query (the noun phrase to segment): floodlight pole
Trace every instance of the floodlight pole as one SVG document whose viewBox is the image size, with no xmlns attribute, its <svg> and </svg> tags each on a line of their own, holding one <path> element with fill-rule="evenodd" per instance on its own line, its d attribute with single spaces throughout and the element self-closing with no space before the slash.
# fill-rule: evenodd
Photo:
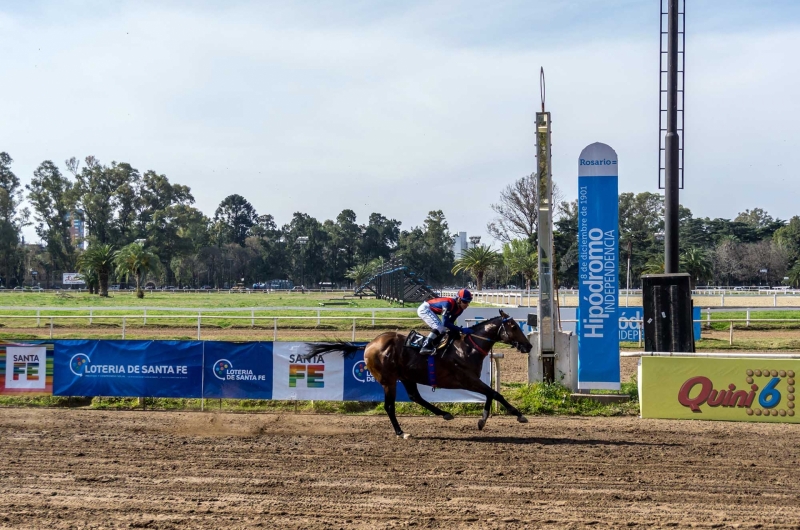
<svg viewBox="0 0 800 530">
<path fill-rule="evenodd" d="M 538 352 L 542 359 L 542 371 L 544 383 L 553 383 L 555 379 L 555 334 L 557 322 L 554 299 L 552 219 L 552 181 L 551 158 L 551 124 L 550 113 L 545 111 L 544 73 L 542 68 L 540 76 L 542 103 L 542 111 L 536 113 L 536 136 L 538 215 L 538 270 L 540 282 L 538 308 Z"/>
<path fill-rule="evenodd" d="M 680 139 L 677 129 L 678 101 L 678 27 L 679 21 L 678 0 L 668 0 L 668 59 L 667 82 L 667 129 L 665 142 L 665 274 L 678 273 L 679 259 L 679 152 Z"/>
</svg>

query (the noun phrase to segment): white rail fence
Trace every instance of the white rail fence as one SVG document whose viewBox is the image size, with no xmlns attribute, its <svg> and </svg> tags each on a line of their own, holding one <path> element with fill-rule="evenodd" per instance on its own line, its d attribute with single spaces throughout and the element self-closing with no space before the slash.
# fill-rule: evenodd
<svg viewBox="0 0 800 530">
<path fill-rule="evenodd" d="M 698 290 L 693 292 L 692 298 L 696 306 L 705 307 L 709 306 L 714 307 L 744 308 L 748 306 L 759 307 L 800 307 L 800 291 L 794 290 L 730 291 L 719 290 Z M 535 307 L 538 303 L 538 291 L 480 291 L 473 293 L 473 302 L 504 307 Z M 620 306 L 641 306 L 642 290 L 621 290 L 619 296 Z M 578 305 L 578 291 L 561 289 L 558 292 L 558 302 L 560 307 L 574 307 Z M 453 297 L 457 295 L 457 290 L 443 290 L 442 296 Z"/>
<path fill-rule="evenodd" d="M 154 319 L 173 323 L 166 327 L 185 330 L 189 322 L 197 322 L 191 327 L 196 327 L 197 339 L 201 340 L 204 320 L 207 330 L 213 320 L 223 320 L 244 323 L 234 329 L 246 329 L 248 321 L 251 329 L 255 329 L 257 324 L 260 330 L 272 329 L 272 341 L 278 341 L 279 323 L 294 323 L 294 326 L 285 325 L 284 329 L 291 329 L 295 331 L 317 331 L 324 323 L 331 324 L 337 323 L 340 327 L 337 331 L 343 331 L 342 324 L 347 323 L 351 333 L 351 340 L 356 340 L 356 331 L 392 327 L 404 330 L 424 327 L 418 317 L 406 316 L 383 317 L 375 316 L 382 311 L 378 309 L 373 310 L 371 315 L 347 316 L 321 316 L 322 309 L 317 310 L 317 316 L 296 316 L 282 315 L 260 316 L 255 315 L 255 309 L 249 308 L 250 316 L 202 314 L 216 311 L 205 309 L 186 314 L 151 314 L 151 327 Z M 27 315 L 17 315 L 0 314 L 0 323 L 7 322 L 36 321 L 35 328 L 49 327 L 49 338 L 54 338 L 54 330 L 56 322 L 75 323 L 79 321 L 87 322 L 91 328 L 95 323 L 105 325 L 120 325 L 122 339 L 126 339 L 126 331 L 135 325 L 139 330 L 147 327 L 147 313 L 146 309 L 140 314 L 104 314 L 95 307 L 86 315 L 42 314 L 42 307 Z M 797 325 L 800 334 L 800 318 L 752 318 L 748 309 L 745 318 L 711 318 L 711 311 L 707 311 L 705 319 L 693 320 L 704 325 L 707 330 L 714 323 L 728 324 L 729 344 L 734 345 L 734 331 L 736 323 L 743 323 L 747 328 L 753 323 L 792 323 Z M 641 347 L 643 341 L 642 320 L 625 320 L 629 323 L 634 324 L 639 328 L 638 342 Z M 575 319 L 561 319 L 561 323 L 577 324 Z M 306 321 L 315 326 L 299 327 L 295 324 Z M 466 319 L 467 326 L 476 322 L 480 319 Z M 220 312 L 234 312 L 229 308 L 216 310 Z M 220 330 L 220 326 L 214 326 L 213 330 Z M 105 311 L 115 311 L 113 307 Z M 324 331 L 332 331 L 329 327 Z M 96 310 L 101 314 L 94 314 Z"/>
<path fill-rule="evenodd" d="M 418 317 L 380 317 L 360 316 L 356 317 L 342 316 L 331 317 L 279 316 L 229 316 L 207 315 L 198 313 L 186 315 L 157 315 L 158 320 L 180 320 L 196 322 L 197 339 L 201 341 L 203 321 L 224 319 L 229 320 L 250 322 L 250 328 L 255 328 L 257 322 L 260 329 L 268 329 L 270 324 L 273 331 L 273 341 L 277 341 L 279 322 L 296 321 L 316 321 L 317 328 L 325 321 L 335 321 L 352 323 L 350 327 L 352 331 L 351 339 L 356 340 L 356 330 L 360 328 L 357 323 L 362 322 L 360 330 L 372 328 L 382 323 L 395 323 L 399 321 L 409 321 L 422 322 Z M 0 315 L 0 322 L 7 320 L 15 321 L 36 319 L 36 328 L 45 326 L 49 327 L 50 338 L 54 338 L 54 329 L 56 321 L 65 321 L 86 320 L 88 316 L 64 315 Z M 142 315 L 129 314 L 131 315 L 103 315 L 104 324 L 120 322 L 121 330 L 121 338 L 126 339 L 126 330 L 131 328 L 133 324 L 141 323 L 143 328 L 146 324 Z M 290 328 L 297 330 L 313 330 L 316 328 Z M 175 330 L 186 327 L 174 325 Z M 409 329 L 414 326 L 408 326 L 403 329 Z M 214 327 L 217 331 L 220 327 Z"/>
</svg>

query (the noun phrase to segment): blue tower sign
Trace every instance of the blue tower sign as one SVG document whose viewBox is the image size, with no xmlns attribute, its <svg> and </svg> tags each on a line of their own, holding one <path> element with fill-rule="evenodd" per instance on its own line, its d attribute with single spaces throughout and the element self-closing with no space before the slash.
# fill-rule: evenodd
<svg viewBox="0 0 800 530">
<path fill-rule="evenodd" d="M 578 361 L 578 389 L 608 389 L 615 390 L 620 388 L 619 339 L 619 303 L 618 270 L 619 266 L 618 201 L 618 161 L 616 152 L 607 144 L 595 143 L 586 147 L 580 154 L 578 172 L 578 183 L 579 293 L 580 297 L 578 331 L 579 350 Z"/>
</svg>

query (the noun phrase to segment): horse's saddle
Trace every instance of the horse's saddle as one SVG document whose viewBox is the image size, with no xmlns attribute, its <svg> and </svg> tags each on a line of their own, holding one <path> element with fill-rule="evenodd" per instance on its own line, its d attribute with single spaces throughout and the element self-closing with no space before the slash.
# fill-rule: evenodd
<svg viewBox="0 0 800 530">
<path fill-rule="evenodd" d="M 405 343 L 405 347 L 419 351 L 421 348 L 426 336 L 419 333 L 412 329 L 407 336 Z M 440 340 L 437 348 L 437 352 L 444 351 L 451 345 L 455 338 L 453 334 L 448 331 L 447 336 L 445 340 Z"/>
<path fill-rule="evenodd" d="M 418 350 L 421 349 L 423 343 L 425 339 L 425 336 L 419 333 L 414 330 L 409 332 L 406 338 L 405 347 Z"/>
</svg>

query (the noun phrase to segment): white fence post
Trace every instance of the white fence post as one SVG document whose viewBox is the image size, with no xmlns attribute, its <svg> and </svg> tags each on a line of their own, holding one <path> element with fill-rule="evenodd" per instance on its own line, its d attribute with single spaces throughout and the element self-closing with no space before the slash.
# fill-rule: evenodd
<svg viewBox="0 0 800 530">
<path fill-rule="evenodd" d="M 777 293 L 775 294 L 773 294 L 773 307 L 777 307 Z"/>
<path fill-rule="evenodd" d="M 126 325 L 126 318 L 124 315 L 122 318 L 122 337 L 123 341 L 125 339 Z"/>
<path fill-rule="evenodd" d="M 707 308 L 706 313 L 706 318 L 707 328 L 710 329 L 711 327 L 711 308 Z"/>
<path fill-rule="evenodd" d="M 89 325 L 92 325 L 93 321 L 93 311 L 91 308 L 89 312 L 90 313 L 89 318 Z"/>
<path fill-rule="evenodd" d="M 251 310 L 251 328 L 254 328 L 255 320 L 254 310 L 252 308 Z"/>
<path fill-rule="evenodd" d="M 274 318 L 273 323 L 273 342 L 277 341 L 277 318 Z"/>
<path fill-rule="evenodd" d="M 198 311 L 197 324 L 197 340 L 201 340 L 201 323 L 202 313 Z"/>
<path fill-rule="evenodd" d="M 145 307 L 143 310 L 143 326 L 146 326 L 147 322 L 147 310 Z"/>
<path fill-rule="evenodd" d="M 375 312 L 373 309 L 372 314 L 372 325 L 374 328 L 375 324 Z"/>
<path fill-rule="evenodd" d="M 729 340 L 729 345 L 733 345 L 733 333 L 734 325 L 733 321 L 730 321 Z"/>
<path fill-rule="evenodd" d="M 37 328 L 40 327 L 40 310 L 37 309 L 36 313 L 37 321 L 37 325 L 36 323 Z"/>
<path fill-rule="evenodd" d="M 352 340 L 355 341 L 356 325 L 356 318 L 353 318 L 352 333 Z"/>
<path fill-rule="evenodd" d="M 725 296 L 724 292 L 722 293 L 721 294 L 721 306 L 724 307 L 725 305 Z"/>
<path fill-rule="evenodd" d="M 320 325 L 320 310 L 317 310 L 317 322 L 316 326 L 319 327 Z"/>
<path fill-rule="evenodd" d="M 50 339 L 54 338 L 53 337 L 53 318 L 51 315 L 50 320 Z"/>
<path fill-rule="evenodd" d="M 749 307 L 746 311 L 746 327 L 749 327 L 750 323 L 750 311 Z"/>
</svg>

